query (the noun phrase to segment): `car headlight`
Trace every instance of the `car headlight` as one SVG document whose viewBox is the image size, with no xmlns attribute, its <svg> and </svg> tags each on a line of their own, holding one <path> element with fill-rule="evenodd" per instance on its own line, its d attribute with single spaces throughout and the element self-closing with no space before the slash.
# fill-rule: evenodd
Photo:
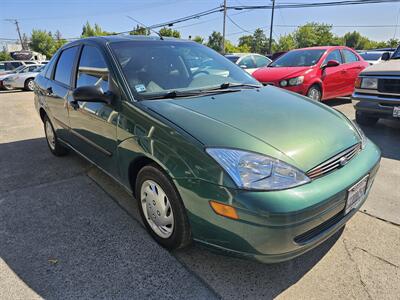
<svg viewBox="0 0 400 300">
<path fill-rule="evenodd" d="M 222 168 L 227 172 L 239 188 L 253 190 L 279 190 L 286 189 L 301 185 L 311 181 L 303 172 L 292 166 L 282 161 L 268 156 L 241 150 L 217 148 L 209 148 L 205 151 L 217 161 Z"/>
<path fill-rule="evenodd" d="M 292 86 L 294 86 L 302 84 L 304 80 L 304 76 L 300 76 L 298 77 L 292 78 L 288 80 L 288 84 Z"/>
<path fill-rule="evenodd" d="M 378 79 L 376 78 L 361 77 L 358 84 L 360 89 L 377 89 L 378 87 Z"/>
<path fill-rule="evenodd" d="M 354 125 L 353 126 L 357 132 L 360 138 L 361 142 L 361 148 L 364 149 L 366 144 L 367 139 L 365 133 L 363 131 L 356 122 L 352 121 L 350 122 Z"/>
<path fill-rule="evenodd" d="M 280 85 L 283 87 L 287 86 L 288 84 L 287 80 L 282 80 L 281 82 L 280 80 Z"/>
</svg>

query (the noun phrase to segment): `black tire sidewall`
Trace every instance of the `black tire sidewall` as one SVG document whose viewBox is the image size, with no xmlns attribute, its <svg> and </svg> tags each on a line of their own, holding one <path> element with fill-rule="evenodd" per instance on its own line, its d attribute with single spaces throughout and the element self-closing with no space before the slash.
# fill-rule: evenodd
<svg viewBox="0 0 400 300">
<path fill-rule="evenodd" d="M 181 248 L 190 244 L 190 228 L 185 208 L 181 199 L 172 182 L 166 174 L 155 165 L 151 164 L 142 168 L 138 174 L 135 186 L 135 197 L 137 201 L 138 207 L 143 223 L 147 230 L 156 241 L 165 248 L 171 250 Z M 148 223 L 144 214 L 140 198 L 141 188 L 142 184 L 147 180 L 151 180 L 159 184 L 166 194 L 170 202 L 174 218 L 174 227 L 172 235 L 168 238 L 162 238 L 156 234 Z"/>
</svg>

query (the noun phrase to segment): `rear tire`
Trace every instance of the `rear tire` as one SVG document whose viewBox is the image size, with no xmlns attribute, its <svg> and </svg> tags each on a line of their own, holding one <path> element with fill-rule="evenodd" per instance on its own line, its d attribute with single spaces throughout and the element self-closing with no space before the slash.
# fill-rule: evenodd
<svg viewBox="0 0 400 300">
<path fill-rule="evenodd" d="M 171 180 L 155 164 L 151 164 L 144 167 L 140 170 L 136 180 L 135 189 L 135 196 L 137 200 L 141 217 L 147 230 L 156 241 L 165 248 L 171 250 L 185 247 L 191 243 L 191 233 L 185 207 Z"/>
<path fill-rule="evenodd" d="M 313 84 L 309 89 L 307 93 L 307 97 L 308 97 L 315 101 L 320 102 L 322 99 L 322 92 L 320 87 L 316 84 Z"/>
<path fill-rule="evenodd" d="M 373 126 L 378 122 L 379 118 L 363 113 L 359 111 L 356 111 L 356 122 L 361 125 L 368 126 Z"/>
<path fill-rule="evenodd" d="M 56 156 L 63 156 L 67 154 L 68 150 L 65 146 L 61 144 L 57 137 L 56 133 L 53 126 L 50 121 L 47 115 L 45 115 L 43 120 L 44 124 L 44 129 L 46 137 L 47 144 L 51 152 Z"/>
<path fill-rule="evenodd" d="M 29 91 L 33 91 L 34 89 L 34 79 L 32 78 L 30 78 L 26 80 L 24 86 L 24 90 Z"/>
</svg>

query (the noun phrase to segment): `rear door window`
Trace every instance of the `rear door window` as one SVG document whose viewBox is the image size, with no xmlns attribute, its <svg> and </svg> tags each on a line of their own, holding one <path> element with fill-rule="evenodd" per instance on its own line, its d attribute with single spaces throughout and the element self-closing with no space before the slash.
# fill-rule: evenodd
<svg viewBox="0 0 400 300">
<path fill-rule="evenodd" d="M 349 50 L 345 49 L 341 50 L 343 51 L 343 55 L 344 57 L 345 63 L 349 63 L 356 62 L 359 60 L 357 56 L 355 55 L 357 54 L 355 54 Z"/>
<path fill-rule="evenodd" d="M 78 48 L 78 46 L 73 46 L 75 47 L 68 48 L 62 51 L 59 59 L 56 66 L 54 78 L 57 81 L 68 86 L 70 86 L 71 79 L 73 66 L 76 56 Z"/>
</svg>

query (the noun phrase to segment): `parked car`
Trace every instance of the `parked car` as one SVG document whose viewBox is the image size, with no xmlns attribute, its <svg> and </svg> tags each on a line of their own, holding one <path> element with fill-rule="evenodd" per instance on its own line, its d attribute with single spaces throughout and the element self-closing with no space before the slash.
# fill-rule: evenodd
<svg viewBox="0 0 400 300">
<path fill-rule="evenodd" d="M 0 61 L 0 75 L 8 74 L 11 73 L 15 72 L 16 69 L 21 66 L 26 66 L 34 64 L 38 64 L 38 62 L 36 61 L 28 61 L 18 60 L 14 60 L 12 61 Z"/>
<path fill-rule="evenodd" d="M 265 85 L 274 85 L 309 97 L 317 101 L 325 100 L 337 97 L 351 95 L 354 89 L 354 83 L 360 71 L 369 65 L 361 56 L 351 49 L 343 46 L 328 46 L 326 47 L 317 47 L 298 49 L 290 51 L 283 55 L 273 62 L 266 68 L 262 68 L 254 72 L 253 75 L 256 79 Z"/>
<path fill-rule="evenodd" d="M 141 36 L 108 36 L 76 40 L 63 46 L 35 79 L 35 105 L 42 120 L 49 149 L 56 156 L 66 155 L 70 149 L 77 152 L 107 173 L 135 196 L 144 225 L 155 240 L 168 249 L 184 247 L 194 241 L 224 252 L 268 262 L 288 260 L 315 247 L 339 230 L 355 213 L 364 202 L 372 185 L 380 160 L 380 151 L 362 132 L 357 125 L 335 110 L 314 101 L 304 101 L 303 97 L 275 87 L 264 87 L 247 73 L 210 48 L 191 41 Z M 225 70 L 222 76 L 205 70 L 199 64 L 197 71 L 191 71 L 192 64 L 187 63 L 194 57 L 203 57 L 206 70 L 212 65 L 218 70 Z"/>
<path fill-rule="evenodd" d="M 360 73 L 355 85 L 355 90 L 352 96 L 352 100 L 356 102 L 355 106 L 356 114 L 356 120 L 358 124 L 373 126 L 381 118 L 386 118 L 400 120 L 400 45 L 391 57 L 389 52 L 382 57 L 383 62 L 379 64 L 373 65 L 367 68 Z"/>
<path fill-rule="evenodd" d="M 45 65 L 34 65 L 27 67 L 28 71 L 29 72 L 21 72 L 14 74 L 12 74 L 7 77 L 3 80 L 3 84 L 6 89 L 23 89 L 29 91 L 33 91 L 34 89 L 34 80 L 37 75 L 43 70 L 44 66 Z M 32 66 L 36 66 L 36 68 L 32 70 L 30 70 Z"/>
<path fill-rule="evenodd" d="M 274 61 L 281 56 L 286 53 L 288 52 L 286 51 L 278 51 L 280 52 L 276 52 L 272 54 L 268 54 L 267 57 L 273 61 Z"/>
<path fill-rule="evenodd" d="M 268 64 L 272 62 L 272 60 L 262 55 L 254 53 L 231 53 L 233 54 L 228 54 L 224 56 L 233 62 L 238 65 L 251 75 L 256 69 L 267 66 Z"/>
<path fill-rule="evenodd" d="M 33 65 L 27 64 L 29 65 L 22 65 L 18 67 L 12 71 L 7 72 L 6 74 L 0 75 L 0 90 L 3 89 L 7 89 L 7 87 L 5 85 L 4 81 L 7 77 L 18 74 L 22 74 L 21 75 L 25 73 L 31 72 L 40 66 L 39 64 L 31 64 Z"/>
<path fill-rule="evenodd" d="M 358 52 L 363 59 L 369 63 L 371 65 L 382 62 L 382 57 L 385 53 L 389 53 L 390 56 L 393 52 L 377 51 L 366 51 L 364 52 Z"/>
</svg>

